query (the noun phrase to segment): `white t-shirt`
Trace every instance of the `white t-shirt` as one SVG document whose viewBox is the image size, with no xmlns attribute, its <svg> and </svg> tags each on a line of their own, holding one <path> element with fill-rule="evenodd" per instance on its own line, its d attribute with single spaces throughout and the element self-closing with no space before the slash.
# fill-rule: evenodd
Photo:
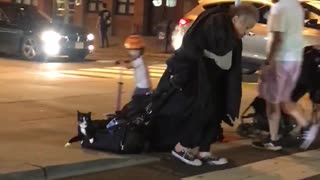
<svg viewBox="0 0 320 180">
<path fill-rule="evenodd" d="M 132 62 L 134 70 L 135 79 L 136 83 L 136 87 L 139 88 L 151 88 L 149 76 L 148 71 L 146 67 L 142 58 L 143 57 L 140 57 L 138 58 Z"/>
<path fill-rule="evenodd" d="M 304 20 L 304 11 L 300 3 L 296 0 L 281 0 L 272 6 L 268 20 L 269 40 L 267 44 L 267 52 L 270 52 L 271 44 L 273 39 L 272 32 L 281 32 L 283 35 L 283 41 L 280 46 L 280 48 L 277 52 L 276 57 L 275 57 L 277 61 L 302 61 L 303 57 L 304 40 L 303 36 Z"/>
</svg>

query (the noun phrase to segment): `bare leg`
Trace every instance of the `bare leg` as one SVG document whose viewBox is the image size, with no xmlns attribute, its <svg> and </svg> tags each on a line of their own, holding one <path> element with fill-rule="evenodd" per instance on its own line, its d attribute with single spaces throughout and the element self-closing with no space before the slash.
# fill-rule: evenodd
<svg viewBox="0 0 320 180">
<path fill-rule="evenodd" d="M 266 101 L 267 119 L 268 117 L 269 127 L 270 137 L 272 141 L 277 141 L 279 139 L 278 134 L 280 123 L 281 114 L 280 111 L 280 105 L 278 104 L 274 104 L 267 102 Z"/>
</svg>

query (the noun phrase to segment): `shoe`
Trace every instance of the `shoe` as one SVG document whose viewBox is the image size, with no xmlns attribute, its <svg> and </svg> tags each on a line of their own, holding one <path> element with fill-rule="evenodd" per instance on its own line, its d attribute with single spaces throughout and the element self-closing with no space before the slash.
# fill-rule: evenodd
<svg viewBox="0 0 320 180">
<path fill-rule="evenodd" d="M 201 158 L 202 162 L 204 162 L 209 165 L 223 165 L 228 163 L 228 160 L 225 158 L 219 157 L 212 155 L 210 156 L 209 156 Z"/>
<path fill-rule="evenodd" d="M 182 161 L 183 162 L 189 165 L 196 166 L 201 166 L 202 164 L 203 163 L 192 154 L 191 153 L 189 149 L 184 149 L 186 150 L 183 150 L 179 152 L 175 150 L 172 150 L 171 154 L 175 157 Z"/>
<path fill-rule="evenodd" d="M 276 151 L 282 150 L 282 147 L 279 140 L 277 141 L 271 141 L 270 139 L 265 142 L 259 141 L 257 141 L 252 143 L 252 145 L 254 148 L 263 149 L 269 150 Z"/>
<path fill-rule="evenodd" d="M 314 126 L 313 124 L 307 132 L 306 130 L 303 136 L 303 140 L 304 140 L 302 144 L 301 143 L 300 148 L 305 150 L 308 149 L 313 142 L 316 138 L 319 130 L 319 124 L 315 124 Z"/>
</svg>

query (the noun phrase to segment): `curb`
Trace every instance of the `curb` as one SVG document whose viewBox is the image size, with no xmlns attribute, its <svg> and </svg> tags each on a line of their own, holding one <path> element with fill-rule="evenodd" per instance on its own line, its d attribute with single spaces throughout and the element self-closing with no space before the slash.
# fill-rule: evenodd
<svg viewBox="0 0 320 180">
<path fill-rule="evenodd" d="M 145 164 L 157 161 L 160 161 L 160 158 L 152 157 L 141 155 L 133 155 L 135 156 L 130 156 L 126 158 L 120 159 L 102 159 L 82 162 L 70 164 L 56 165 L 54 166 L 40 167 L 37 169 L 26 171 L 16 172 L 5 174 L 0 174 L 0 180 L 15 180 L 19 179 L 28 180 L 40 180 L 57 179 L 83 175 L 93 173 L 97 173 L 103 171 L 131 166 Z"/>
</svg>

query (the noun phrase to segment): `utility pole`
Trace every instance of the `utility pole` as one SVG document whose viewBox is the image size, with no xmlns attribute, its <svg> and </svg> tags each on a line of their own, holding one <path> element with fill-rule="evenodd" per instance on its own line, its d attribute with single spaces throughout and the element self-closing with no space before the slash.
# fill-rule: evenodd
<svg viewBox="0 0 320 180">
<path fill-rule="evenodd" d="M 81 8 L 80 24 L 82 26 L 84 26 L 85 22 L 85 15 L 87 11 L 88 7 L 88 1 L 86 0 L 76 0 L 75 4 L 76 6 L 80 6 Z"/>
<path fill-rule="evenodd" d="M 69 0 L 64 0 L 64 22 L 65 24 L 69 24 L 70 14 L 69 4 Z"/>
</svg>

